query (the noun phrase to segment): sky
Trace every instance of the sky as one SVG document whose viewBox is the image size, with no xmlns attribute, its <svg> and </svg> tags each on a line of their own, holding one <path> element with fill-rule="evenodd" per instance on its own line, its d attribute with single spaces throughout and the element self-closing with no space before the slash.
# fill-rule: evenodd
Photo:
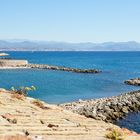
<svg viewBox="0 0 140 140">
<path fill-rule="evenodd" d="M 140 0 L 0 0 L 0 39 L 19 39 L 40 40 L 53 41 L 76 42 L 94 42 L 96 43 L 112 41 L 118 42 L 123 41 L 135 41 L 140 42 Z"/>
</svg>

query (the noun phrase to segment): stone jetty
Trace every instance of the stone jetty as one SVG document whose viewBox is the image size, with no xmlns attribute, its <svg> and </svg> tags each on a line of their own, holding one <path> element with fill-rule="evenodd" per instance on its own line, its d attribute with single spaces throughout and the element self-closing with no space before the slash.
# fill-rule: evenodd
<svg viewBox="0 0 140 140">
<path fill-rule="evenodd" d="M 106 122 L 113 122 L 121 118 L 122 118 L 130 112 L 136 112 L 140 110 L 140 90 L 138 91 L 131 92 L 123 94 L 122 94 L 118 96 L 114 96 L 109 98 L 93 99 L 89 100 L 82 101 L 84 100 L 78 100 L 80 101 L 70 103 L 62 104 L 58 105 L 60 106 L 67 110 L 69 110 L 75 113 L 77 113 L 81 115 L 83 115 L 87 117 L 93 118 L 97 120 L 102 120 Z"/>
<path fill-rule="evenodd" d="M 53 66 L 45 64 L 32 64 L 30 63 L 24 66 L 28 68 L 39 69 L 43 69 L 56 70 L 65 71 L 79 73 L 97 73 L 102 72 L 96 69 L 84 69 L 72 68 L 57 66 Z"/>
<path fill-rule="evenodd" d="M 4 58 L 5 59 L 1 58 L 0 59 L 0 69 L 5 69 L 12 68 L 10 69 L 21 68 L 26 68 L 41 69 L 56 70 L 65 71 L 79 73 L 97 73 L 102 72 L 96 69 L 87 69 L 71 68 L 59 66 L 54 66 L 46 64 L 32 64 L 27 62 L 29 61 L 25 60 L 20 60 Z"/>
<path fill-rule="evenodd" d="M 140 86 L 140 78 L 134 78 L 136 79 L 132 79 L 124 81 L 124 83 L 129 84 L 127 85 L 131 85 Z"/>
</svg>

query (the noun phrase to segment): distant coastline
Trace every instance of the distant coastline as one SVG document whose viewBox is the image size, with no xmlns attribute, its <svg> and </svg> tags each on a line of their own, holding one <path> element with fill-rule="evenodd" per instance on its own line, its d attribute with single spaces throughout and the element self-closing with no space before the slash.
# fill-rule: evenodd
<svg viewBox="0 0 140 140">
<path fill-rule="evenodd" d="M 90 42 L 80 43 L 70 43 L 64 42 L 46 41 L 37 41 L 23 40 L 17 41 L 19 40 L 10 40 L 12 41 L 6 40 L 0 40 L 0 51 L 140 51 L 140 43 L 134 41 L 122 42 L 113 42 L 95 43 Z"/>
</svg>

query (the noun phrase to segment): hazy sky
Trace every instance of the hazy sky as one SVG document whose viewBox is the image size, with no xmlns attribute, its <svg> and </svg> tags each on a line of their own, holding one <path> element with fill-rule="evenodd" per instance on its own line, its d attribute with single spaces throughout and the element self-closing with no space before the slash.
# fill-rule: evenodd
<svg viewBox="0 0 140 140">
<path fill-rule="evenodd" d="M 79 42 L 95 42 L 118 41 L 125 41 L 134 40 L 140 42 L 140 0 L 0 0 L 0 39 L 22 39 L 43 40 L 56 41 Z"/>
</svg>

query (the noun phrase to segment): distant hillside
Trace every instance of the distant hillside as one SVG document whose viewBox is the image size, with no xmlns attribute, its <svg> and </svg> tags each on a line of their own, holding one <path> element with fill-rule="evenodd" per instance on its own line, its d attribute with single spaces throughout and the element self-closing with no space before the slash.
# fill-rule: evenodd
<svg viewBox="0 0 140 140">
<path fill-rule="evenodd" d="M 19 40 L 0 40 L 0 51 L 140 51 L 140 43 L 134 42 L 136 41 L 122 42 L 112 42 L 98 43 L 89 43 L 91 42 L 85 43 L 74 43 L 56 42 L 38 41 Z"/>
</svg>

